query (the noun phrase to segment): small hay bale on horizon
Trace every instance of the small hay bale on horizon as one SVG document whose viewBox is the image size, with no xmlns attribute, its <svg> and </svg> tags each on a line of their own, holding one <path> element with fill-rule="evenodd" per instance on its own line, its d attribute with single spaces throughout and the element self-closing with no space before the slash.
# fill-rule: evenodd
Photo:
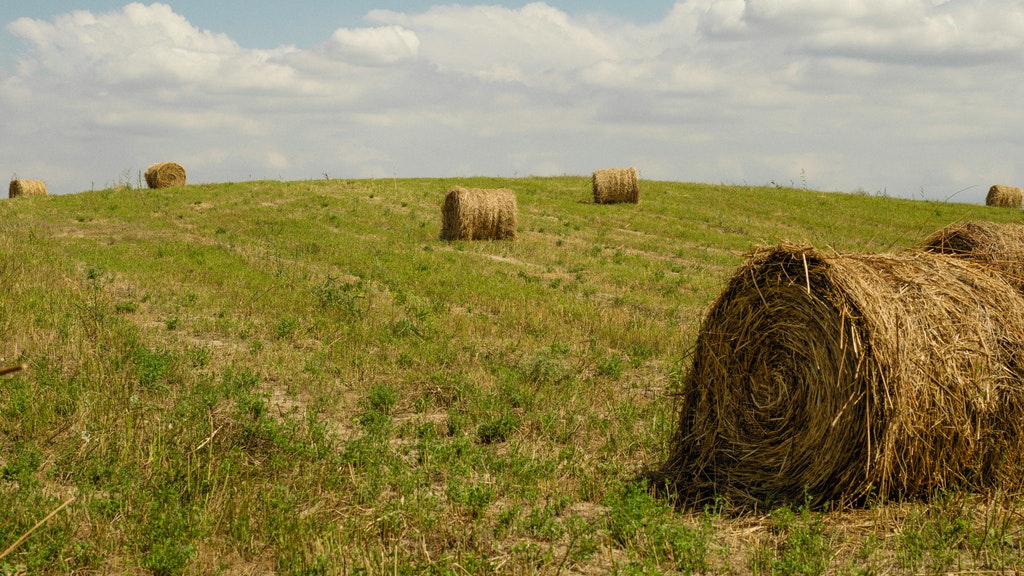
<svg viewBox="0 0 1024 576">
<path fill-rule="evenodd" d="M 944 489 L 984 490 L 997 487 L 1013 491 L 1022 486 L 1024 411 L 1024 297 L 1001 278 L 968 261 L 926 252 L 891 254 L 826 254 L 805 246 L 784 245 L 754 251 L 734 275 L 704 319 L 693 352 L 692 366 L 680 390 L 679 428 L 671 443 L 670 456 L 657 474 L 676 489 L 683 502 L 700 503 L 721 495 L 735 503 L 801 502 L 809 496 L 817 503 L 857 503 L 869 498 L 929 497 Z"/>
<path fill-rule="evenodd" d="M 1019 224 L 978 221 L 966 221 L 952 224 L 937 231 L 926 238 L 922 243 L 922 247 L 925 251 L 942 254 L 973 261 L 1001 275 L 1020 292 L 1024 294 L 1024 225 Z"/>
<path fill-rule="evenodd" d="M 146 170 L 144 176 L 149 188 L 153 189 L 180 186 L 186 185 L 186 171 L 180 164 L 173 162 L 161 162 L 152 165 Z"/>
<path fill-rule="evenodd" d="M 498 240 L 515 238 L 518 216 L 517 200 L 512 189 L 479 189 L 454 186 L 447 194 L 442 207 L 442 229 L 440 235 L 440 240 Z"/>
<path fill-rule="evenodd" d="M 45 183 L 39 180 L 21 179 L 15 179 L 10 181 L 9 190 L 9 198 L 14 198 L 22 196 L 47 195 L 47 191 Z"/>
<path fill-rule="evenodd" d="M 628 168 L 614 168 L 595 171 L 592 176 L 592 183 L 594 202 L 599 204 L 614 203 L 639 203 L 639 186 L 638 173 L 635 167 Z"/>
<path fill-rule="evenodd" d="M 986 198 L 986 205 L 991 206 L 1013 208 L 1020 209 L 1022 205 L 1022 198 L 1024 198 L 1024 191 L 1019 187 L 1015 187 L 996 184 L 991 187 Z"/>
</svg>

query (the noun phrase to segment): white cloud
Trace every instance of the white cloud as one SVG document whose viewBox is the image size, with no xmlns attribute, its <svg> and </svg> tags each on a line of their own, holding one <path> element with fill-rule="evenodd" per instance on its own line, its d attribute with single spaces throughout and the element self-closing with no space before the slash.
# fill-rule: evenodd
<svg viewBox="0 0 1024 576">
<path fill-rule="evenodd" d="M 211 90 L 279 89 L 295 82 L 295 72 L 284 62 L 287 56 L 297 51 L 286 46 L 273 51 L 243 49 L 226 35 L 198 30 L 165 4 L 144 5 L 133 2 L 120 11 L 99 15 L 79 11 L 57 17 L 52 23 L 22 17 L 7 26 L 9 32 L 30 42 L 33 47 L 33 59 L 22 61 L 21 74 L 37 78 L 51 76 L 63 81 L 86 85 L 93 83 L 110 88 L 153 89 L 179 89 L 202 85 Z"/>
<path fill-rule="evenodd" d="M 741 28 L 748 37 L 762 39 L 776 33 L 775 40 L 780 40 L 796 51 L 809 51 L 818 57 L 830 55 L 873 61 L 951 66 L 971 65 L 1014 56 L 1019 59 L 1024 40 L 1019 31 L 1024 23 L 1024 6 L 1010 1 L 981 3 L 953 1 L 943 2 L 916 0 L 847 0 L 843 1 L 817 0 L 750 0 L 733 4 L 732 17 L 736 19 L 735 6 L 744 4 L 743 12 L 732 28 Z"/>
<path fill-rule="evenodd" d="M 601 32 L 589 29 L 571 20 L 566 14 L 543 3 L 534 3 L 517 10 L 496 6 L 470 6 L 450 5 L 436 6 L 421 14 L 405 14 L 382 10 L 371 11 L 368 16 L 370 20 L 386 24 L 399 25 L 415 30 L 421 41 L 420 55 L 443 71 L 465 74 L 480 79 L 540 86 L 555 83 L 564 86 L 570 76 L 581 67 L 615 57 L 617 50 Z"/>
<path fill-rule="evenodd" d="M 165 5 L 156 3 L 148 7 L 132 2 L 121 11 L 97 16 L 87 12 L 79 11 L 60 16 L 52 23 L 24 18 L 14 21 L 7 27 L 8 31 L 31 42 L 35 53 L 34 63 L 55 74 L 72 75 L 79 71 L 105 70 L 111 79 L 126 76 L 130 79 L 144 77 L 159 78 L 167 75 L 171 80 L 186 81 L 197 77 L 190 70 L 209 73 L 210 64 L 225 56 L 239 53 L 241 49 L 226 36 L 199 31 Z"/>
<path fill-rule="evenodd" d="M 371 28 L 354 29 L 346 28 L 338 29 L 329 41 L 322 46 L 322 50 L 327 54 L 356 64 L 377 65 L 393 64 L 414 59 L 417 55 L 420 43 L 416 33 L 400 26 L 393 25 Z"/>
<path fill-rule="evenodd" d="M 249 50 L 217 31 L 200 30 L 165 4 L 131 4 L 111 13 L 72 12 L 47 21 L 20 18 L 5 27 L 28 46 L 14 70 L 0 70 L 0 135 L 0 153 L 25 178 L 25 167 L 54 174 L 51 190 L 70 192 L 115 179 L 121 171 L 170 157 L 188 158 L 198 181 L 287 177 L 417 175 L 586 173 L 604 165 L 637 164 L 646 178 L 755 183 L 802 181 L 827 189 L 862 189 L 917 196 L 922 187 L 937 198 L 967 186 L 1023 181 L 1021 124 L 1024 6 L 1013 0 L 980 2 L 920 0 L 684 0 L 660 21 L 641 25 L 602 16 L 573 15 L 539 2 L 516 9 L 487 5 L 438 5 L 416 14 L 377 10 L 368 13 L 369 28 L 342 27 L 312 49 Z"/>
</svg>

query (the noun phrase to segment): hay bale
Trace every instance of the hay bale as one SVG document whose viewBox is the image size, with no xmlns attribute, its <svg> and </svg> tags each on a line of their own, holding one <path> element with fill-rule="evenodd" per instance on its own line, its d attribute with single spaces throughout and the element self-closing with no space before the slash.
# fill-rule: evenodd
<svg viewBox="0 0 1024 576">
<path fill-rule="evenodd" d="M 986 197 L 986 205 L 990 206 L 1014 208 L 1020 209 L 1022 205 L 1022 198 L 1024 195 L 1021 188 L 1001 185 L 992 185 Z"/>
<path fill-rule="evenodd" d="M 13 198 L 21 196 L 42 195 L 47 195 L 47 191 L 45 183 L 39 180 L 14 179 L 10 182 L 9 191 L 9 198 Z"/>
<path fill-rule="evenodd" d="M 753 252 L 713 305 L 699 332 L 690 372 L 683 384 L 679 430 L 663 472 L 689 500 L 721 494 L 736 502 L 801 501 L 806 494 L 820 502 L 857 500 L 869 495 L 915 497 L 946 488 L 982 489 L 1001 483 L 1021 484 L 1021 439 L 1024 426 L 1024 298 L 998 277 L 967 261 L 925 252 L 886 255 L 828 255 L 806 247 L 784 245 Z"/>
<path fill-rule="evenodd" d="M 443 223 L 440 238 L 446 240 L 515 239 L 518 212 L 515 194 L 509 189 L 475 189 L 455 186 L 447 193 L 442 209 Z"/>
<path fill-rule="evenodd" d="M 186 174 L 185 170 L 181 165 L 174 162 L 162 162 L 151 165 L 145 172 L 145 179 L 149 188 L 164 188 L 178 186 L 182 186 L 186 184 Z"/>
<path fill-rule="evenodd" d="M 592 182 L 594 202 L 599 204 L 610 203 L 638 203 L 639 197 L 638 173 L 635 167 L 629 168 L 615 168 L 595 171 L 592 176 Z"/>
<path fill-rule="evenodd" d="M 959 222 L 946 227 L 934 233 L 923 241 L 923 249 L 930 252 L 945 254 L 973 261 L 1000 274 L 1020 292 L 1024 294 L 1024 225 L 1017 224 L 986 222 Z"/>
</svg>

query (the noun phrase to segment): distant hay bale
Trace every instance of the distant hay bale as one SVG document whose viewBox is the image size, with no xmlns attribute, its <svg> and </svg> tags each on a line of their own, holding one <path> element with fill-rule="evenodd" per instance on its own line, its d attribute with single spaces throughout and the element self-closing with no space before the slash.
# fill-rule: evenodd
<svg viewBox="0 0 1024 576">
<path fill-rule="evenodd" d="M 999 277 L 968 261 L 926 252 L 880 255 L 828 255 L 806 247 L 784 245 L 753 252 L 713 305 L 699 332 L 689 373 L 682 386 L 679 429 L 662 473 L 690 501 L 721 494 L 736 502 L 802 501 L 806 494 L 819 502 L 855 501 L 868 496 L 925 497 L 943 489 L 984 489 L 998 484 L 1020 487 L 1024 400 L 1024 298 Z"/>
<path fill-rule="evenodd" d="M 1021 188 L 1001 185 L 996 184 L 991 187 L 986 198 L 986 205 L 990 206 L 1014 208 L 1020 209 L 1022 205 L 1022 197 L 1024 197 L 1024 193 Z"/>
<path fill-rule="evenodd" d="M 639 203 L 639 187 L 638 174 L 635 167 L 628 168 L 615 168 L 595 171 L 592 176 L 594 202 L 599 204 L 612 203 Z"/>
<path fill-rule="evenodd" d="M 952 224 L 934 233 L 924 240 L 923 248 L 930 252 L 945 254 L 973 261 L 1000 274 L 1024 294 L 1024 225 L 1019 224 L 969 221 Z"/>
<path fill-rule="evenodd" d="M 475 189 L 455 186 L 447 193 L 442 209 L 443 222 L 440 239 L 447 240 L 515 239 L 518 213 L 515 194 L 509 189 Z"/>
<path fill-rule="evenodd" d="M 173 162 L 162 162 L 151 165 L 145 172 L 145 179 L 149 188 L 164 188 L 178 186 L 182 186 L 186 184 L 186 171 L 180 164 Z"/>
<path fill-rule="evenodd" d="M 9 191 L 9 198 L 13 198 L 21 196 L 42 195 L 47 195 L 47 191 L 45 183 L 39 180 L 15 179 L 10 182 Z"/>
</svg>

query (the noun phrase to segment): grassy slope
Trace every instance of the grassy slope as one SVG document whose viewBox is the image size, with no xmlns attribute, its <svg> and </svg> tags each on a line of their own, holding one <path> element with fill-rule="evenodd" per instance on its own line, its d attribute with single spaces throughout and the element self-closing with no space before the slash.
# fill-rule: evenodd
<svg viewBox="0 0 1024 576">
<path fill-rule="evenodd" d="M 267 182 L 192 186 L 166 190 L 113 190 L 0 202 L 1 364 L 28 363 L 29 371 L 0 378 L 0 552 L 72 495 L 77 499 L 0 562 L 0 573 L 432 573 L 709 572 L 802 573 L 1024 568 L 1015 503 L 955 494 L 927 507 L 893 504 L 851 514 L 781 509 L 764 516 L 674 513 L 630 480 L 661 460 L 674 425 L 671 392 L 686 368 L 686 356 L 703 312 L 751 246 L 788 240 L 841 250 L 887 251 L 907 248 L 941 226 L 963 219 L 1020 220 L 1019 211 L 798 190 L 644 182 L 639 206 L 600 206 L 589 203 L 589 179 L 567 178 Z M 438 242 L 443 193 L 455 183 L 473 187 L 512 187 L 518 196 L 521 234 L 515 242 Z"/>
</svg>

